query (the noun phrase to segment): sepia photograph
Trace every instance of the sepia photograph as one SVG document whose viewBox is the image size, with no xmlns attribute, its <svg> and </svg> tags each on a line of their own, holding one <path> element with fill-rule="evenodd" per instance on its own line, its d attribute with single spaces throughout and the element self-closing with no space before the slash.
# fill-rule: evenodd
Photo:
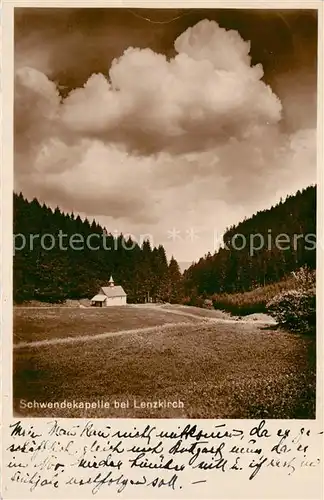
<svg viewBox="0 0 324 500">
<path fill-rule="evenodd" d="M 13 415 L 20 418 L 263 419 L 316 419 L 316 248 L 318 15 L 316 9 L 186 8 L 14 8 L 14 182 L 13 205 Z"/>
</svg>

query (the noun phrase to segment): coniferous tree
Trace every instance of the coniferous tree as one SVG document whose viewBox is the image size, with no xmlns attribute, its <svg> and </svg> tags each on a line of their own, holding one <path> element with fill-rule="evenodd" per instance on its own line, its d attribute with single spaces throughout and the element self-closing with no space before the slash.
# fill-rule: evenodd
<svg viewBox="0 0 324 500">
<path fill-rule="evenodd" d="M 169 287 L 168 294 L 168 299 L 170 303 L 178 303 L 181 299 L 183 294 L 182 283 L 182 275 L 178 264 L 172 255 L 169 265 L 168 272 Z"/>
</svg>

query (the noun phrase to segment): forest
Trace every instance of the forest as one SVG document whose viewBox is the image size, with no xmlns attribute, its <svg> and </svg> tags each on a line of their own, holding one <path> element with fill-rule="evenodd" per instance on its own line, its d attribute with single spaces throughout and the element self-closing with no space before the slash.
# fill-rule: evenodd
<svg viewBox="0 0 324 500">
<path fill-rule="evenodd" d="M 95 221 L 82 220 L 79 216 L 62 212 L 58 207 L 54 210 L 35 199 L 29 201 L 23 195 L 14 193 L 13 203 L 14 237 L 17 244 L 14 256 L 14 299 L 16 303 L 32 300 L 48 302 L 61 302 L 67 299 L 91 298 L 101 286 L 107 283 L 112 273 L 116 284 L 122 285 L 126 291 L 129 303 L 158 302 L 192 302 L 195 297 L 209 297 L 215 294 L 244 293 L 282 280 L 292 272 L 305 265 L 311 269 L 316 268 L 316 186 L 310 186 L 272 207 L 259 212 L 227 230 L 224 235 L 222 246 L 214 254 L 208 253 L 182 274 L 174 257 L 168 261 L 163 245 L 151 248 L 149 240 L 145 240 L 141 245 L 122 235 L 114 236 Z M 89 235 L 97 234 L 96 249 L 90 248 L 85 244 L 81 251 L 68 244 L 64 249 L 58 244 L 60 232 L 65 234 L 67 240 L 75 235 L 82 235 L 85 241 Z M 22 245 L 23 238 L 29 243 L 31 234 L 39 236 L 30 244 Z M 49 237 L 45 239 L 45 234 L 54 236 L 56 244 L 52 245 Z M 256 247 L 251 250 L 252 234 L 255 239 Z M 43 235 L 46 248 L 40 243 Z M 281 244 L 276 244 L 278 237 Z"/>
<path fill-rule="evenodd" d="M 282 280 L 296 270 L 304 266 L 314 270 L 316 266 L 316 186 L 309 187 L 290 196 L 269 209 L 261 211 L 226 231 L 223 237 L 223 244 L 219 250 L 212 255 L 209 253 L 184 272 L 184 291 L 187 296 L 209 296 L 222 293 L 229 294 L 247 292 Z M 257 249 L 253 249 L 251 245 L 253 238 Z"/>
<path fill-rule="evenodd" d="M 13 264 L 13 281 L 14 301 L 18 303 L 24 301 L 35 300 L 47 302 L 62 302 L 67 299 L 91 298 L 101 286 L 107 284 L 112 273 L 115 283 L 123 286 L 127 294 L 127 302 L 140 303 L 148 301 L 178 302 L 181 297 L 182 276 L 177 262 L 173 257 L 168 261 L 163 246 L 151 248 L 149 240 L 145 240 L 141 245 L 122 235 L 114 236 L 94 221 L 83 220 L 78 216 L 63 213 L 58 207 L 54 210 L 34 199 L 30 202 L 21 194 L 14 194 L 13 204 L 14 235 L 16 247 Z M 90 244 L 85 244 L 89 236 L 96 234 L 98 238 L 91 237 Z M 61 246 L 59 236 L 60 232 L 65 235 Z M 78 235 L 80 244 L 83 236 L 84 245 L 77 245 Z M 33 239 L 30 245 L 30 235 L 40 235 Z M 53 245 L 50 237 L 44 235 L 51 235 L 56 244 Z M 74 244 L 65 244 L 73 238 Z"/>
</svg>

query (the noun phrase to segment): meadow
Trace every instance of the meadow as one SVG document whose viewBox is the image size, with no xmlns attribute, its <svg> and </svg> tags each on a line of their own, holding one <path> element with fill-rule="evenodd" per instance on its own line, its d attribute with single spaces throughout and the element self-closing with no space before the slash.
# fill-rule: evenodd
<svg viewBox="0 0 324 500">
<path fill-rule="evenodd" d="M 296 280 L 292 277 L 288 277 L 278 282 L 258 287 L 250 291 L 239 293 L 232 293 L 228 294 L 224 293 L 220 294 L 212 294 L 211 299 L 215 308 L 228 312 L 234 315 L 238 315 L 243 316 L 255 313 L 266 313 L 267 309 L 266 304 L 277 295 L 281 292 L 296 289 L 297 285 Z"/>
<path fill-rule="evenodd" d="M 100 309 L 88 308 L 14 308 L 13 390 L 15 415 L 47 417 L 214 418 L 315 418 L 315 390 L 316 374 L 315 338 L 287 333 L 265 322 L 236 321 L 220 311 L 210 311 L 193 307 L 167 305 L 147 307 L 130 306 Z M 22 408 L 20 400 L 41 402 L 58 401 L 109 401 L 111 408 L 77 409 Z M 140 402 L 164 400 L 169 401 L 182 400 L 185 408 L 164 408 L 154 409 L 132 408 L 134 399 Z M 129 401 L 129 408 L 113 408 L 112 401 Z"/>
</svg>

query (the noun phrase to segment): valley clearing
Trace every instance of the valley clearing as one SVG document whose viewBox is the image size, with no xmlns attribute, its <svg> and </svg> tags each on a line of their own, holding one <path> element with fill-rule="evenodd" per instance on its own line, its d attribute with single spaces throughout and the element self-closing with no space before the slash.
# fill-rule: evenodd
<svg viewBox="0 0 324 500">
<path fill-rule="evenodd" d="M 315 338 L 288 333 L 274 327 L 273 321 L 265 315 L 258 315 L 239 320 L 219 311 L 167 304 L 163 305 L 132 305 L 102 309 L 62 307 L 18 307 L 14 308 L 13 374 L 14 412 L 16 416 L 62 417 L 189 418 L 315 418 L 315 393 L 316 371 Z"/>
</svg>

